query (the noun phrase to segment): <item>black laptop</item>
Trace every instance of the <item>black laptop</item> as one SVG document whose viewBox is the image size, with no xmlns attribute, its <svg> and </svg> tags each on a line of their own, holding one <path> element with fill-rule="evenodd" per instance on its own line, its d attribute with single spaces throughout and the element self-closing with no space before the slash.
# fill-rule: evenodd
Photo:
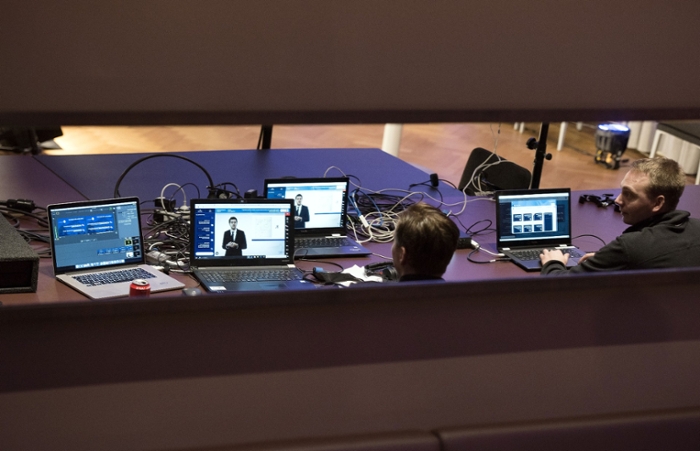
<svg viewBox="0 0 700 451">
<path fill-rule="evenodd" d="M 291 210 L 292 200 L 244 199 L 192 199 L 191 203 L 190 252 L 190 265 L 195 276 L 209 292 L 282 290 L 314 288 L 313 284 L 303 279 L 303 274 L 293 263 L 294 248 Z"/>
<path fill-rule="evenodd" d="M 583 253 L 572 245 L 571 226 L 571 193 L 569 187 L 559 189 L 544 189 L 499 191 L 495 192 L 496 209 L 497 249 L 516 264 L 527 271 L 538 271 L 542 268 L 539 256 L 543 249 L 557 248 L 570 255 L 567 266 L 576 266 Z"/>
<path fill-rule="evenodd" d="M 347 213 L 349 180 L 346 176 L 337 178 L 286 178 L 265 180 L 264 197 L 271 199 L 291 199 L 294 203 L 292 208 L 294 221 L 296 258 L 365 256 L 370 255 L 370 251 L 348 236 L 347 221 Z"/>
</svg>

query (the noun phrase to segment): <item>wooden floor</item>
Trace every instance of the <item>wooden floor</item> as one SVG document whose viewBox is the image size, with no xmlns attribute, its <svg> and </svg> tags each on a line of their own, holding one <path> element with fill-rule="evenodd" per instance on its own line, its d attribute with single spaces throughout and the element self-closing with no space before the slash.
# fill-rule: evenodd
<svg viewBox="0 0 700 451">
<path fill-rule="evenodd" d="M 539 124 L 528 124 L 524 133 L 519 133 L 511 123 L 499 124 L 446 123 L 442 124 L 404 124 L 399 157 L 405 161 L 436 173 L 443 179 L 458 183 L 470 152 L 474 147 L 483 147 L 532 170 L 535 152 L 526 148 L 527 138 L 538 137 Z M 188 126 L 166 127 L 75 127 L 63 126 L 64 135 L 55 140 L 63 149 L 44 151 L 48 154 L 149 153 L 154 152 L 235 149 L 256 149 L 260 126 Z M 624 163 L 619 170 L 608 169 L 594 161 L 595 150 L 594 125 L 586 126 L 580 132 L 574 127 L 568 127 L 564 149 L 560 151 L 555 150 L 560 125 L 552 124 L 549 131 L 548 149 L 553 159 L 545 162 L 540 187 L 570 187 L 575 190 L 617 188 L 626 171 Z M 380 148 L 385 125 L 321 125 L 317 126 L 274 126 L 272 148 Z M 629 148 L 623 156 L 631 161 L 645 156 Z"/>
</svg>

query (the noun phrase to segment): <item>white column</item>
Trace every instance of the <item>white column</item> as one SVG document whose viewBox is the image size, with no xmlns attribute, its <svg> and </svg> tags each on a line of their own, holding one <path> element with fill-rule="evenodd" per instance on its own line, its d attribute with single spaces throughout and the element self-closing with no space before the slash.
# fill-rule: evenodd
<svg viewBox="0 0 700 451">
<path fill-rule="evenodd" d="M 561 122 L 558 140 L 557 147 L 557 151 L 561 151 L 563 147 L 567 128 L 567 122 Z"/>
<path fill-rule="evenodd" d="M 630 130 L 630 135 L 627 147 L 631 149 L 637 149 L 639 141 L 642 124 L 642 121 L 631 121 L 627 123 Z"/>
<path fill-rule="evenodd" d="M 649 153 L 651 149 L 651 145 L 653 141 L 656 129 L 657 123 L 653 121 L 643 121 L 641 129 L 637 149 L 641 152 L 645 153 Z"/>
<path fill-rule="evenodd" d="M 385 124 L 385 126 L 382 144 L 382 150 L 394 156 L 398 157 L 401 140 L 402 130 L 403 124 Z"/>
<path fill-rule="evenodd" d="M 683 144 L 683 140 L 681 140 L 676 137 L 669 134 L 664 134 L 661 141 L 658 151 L 660 153 L 665 157 L 676 161 L 682 166 L 680 157 Z"/>
<path fill-rule="evenodd" d="M 696 174 L 696 172 L 700 163 L 700 156 L 699 147 L 687 141 L 681 140 L 682 143 L 678 161 L 679 165 L 683 168 L 684 172 L 689 175 Z"/>
</svg>

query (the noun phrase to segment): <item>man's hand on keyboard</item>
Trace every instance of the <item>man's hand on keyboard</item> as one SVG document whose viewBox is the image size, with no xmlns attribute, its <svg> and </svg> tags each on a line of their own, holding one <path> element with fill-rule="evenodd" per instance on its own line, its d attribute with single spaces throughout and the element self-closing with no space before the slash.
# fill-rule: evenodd
<svg viewBox="0 0 700 451">
<path fill-rule="evenodd" d="M 566 265 L 569 259 L 569 254 L 565 253 L 558 249 L 544 249 L 542 253 L 540 254 L 540 258 L 542 265 L 545 265 L 548 261 L 555 260 L 559 261 Z"/>
<path fill-rule="evenodd" d="M 579 264 L 586 260 L 587 259 L 595 255 L 595 252 L 591 252 L 583 255 L 579 260 Z"/>
</svg>

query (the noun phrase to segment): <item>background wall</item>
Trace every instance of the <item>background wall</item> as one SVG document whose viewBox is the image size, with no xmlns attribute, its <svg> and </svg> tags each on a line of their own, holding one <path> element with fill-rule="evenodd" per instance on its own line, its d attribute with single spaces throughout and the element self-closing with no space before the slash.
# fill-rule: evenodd
<svg viewBox="0 0 700 451">
<path fill-rule="evenodd" d="M 322 0 L 210 0 L 195 3 L 185 0 L 98 2 L 75 0 L 58 4 L 46 0 L 10 1 L 3 6 L 3 38 L 0 44 L 0 123 L 83 123 L 215 123 L 404 122 L 514 120 L 661 119 L 700 117 L 700 92 L 697 88 L 698 70 L 700 30 L 695 23 L 700 14 L 699 2 L 642 0 L 633 4 L 623 0 L 542 0 L 535 2 L 500 0 L 484 2 L 402 0 L 329 2 Z"/>
</svg>

